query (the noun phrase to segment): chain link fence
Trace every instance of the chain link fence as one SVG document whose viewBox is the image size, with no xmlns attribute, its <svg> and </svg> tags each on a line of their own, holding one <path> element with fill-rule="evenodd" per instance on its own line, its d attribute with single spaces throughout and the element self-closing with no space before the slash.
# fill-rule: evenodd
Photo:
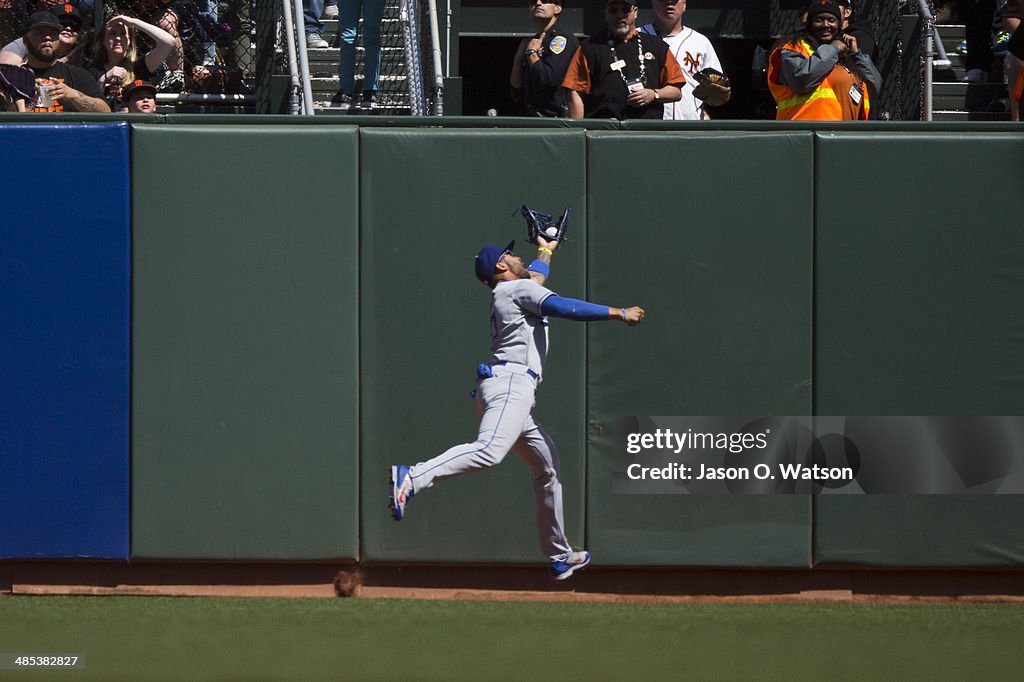
<svg viewBox="0 0 1024 682">
<path fill-rule="evenodd" d="M 83 25 L 68 61 L 84 67 L 102 68 L 99 39 L 105 22 L 117 15 L 131 16 L 163 29 L 175 39 L 175 48 L 151 78 L 158 87 L 158 100 L 186 100 L 188 94 L 224 95 L 252 95 L 254 85 L 254 43 L 251 17 L 254 0 L 100 0 L 71 0 L 64 2 L 25 2 L 21 0 L 0 0 L 0 32 L 11 41 L 21 36 L 26 19 L 34 12 L 66 4 L 74 5 L 82 17 Z M 134 36 L 138 56 L 143 55 L 156 44 L 147 34 L 136 30 Z M 4 2 L 12 6 L 3 9 Z"/>
<path fill-rule="evenodd" d="M 105 18 L 126 14 L 163 28 L 177 40 L 175 49 L 155 75 L 159 95 L 196 94 L 221 95 L 252 95 L 254 87 L 254 42 L 252 38 L 252 0 L 105 0 L 103 8 Z M 146 35 L 138 35 L 143 49 L 149 49 L 153 45 Z"/>
<path fill-rule="evenodd" d="M 166 30 L 175 38 L 175 48 L 151 78 L 158 90 L 157 99 L 164 111 L 205 111 L 212 104 L 247 105 L 246 111 L 255 111 L 256 89 L 267 86 L 269 76 L 289 74 L 282 17 L 282 0 L 260 0 L 259 11 L 254 0 L 69 0 L 84 20 L 73 53 L 67 57 L 71 63 L 103 72 L 98 38 L 105 23 L 118 14 L 131 16 Z M 428 0 L 386 0 L 381 27 L 380 74 L 375 113 L 430 115 L 440 112 L 440 91 L 434 65 Z M 322 35 L 329 47 L 307 49 L 315 109 L 327 110 L 339 90 L 340 22 L 336 12 L 328 10 L 321 19 Z M 25 21 L 32 13 L 65 4 L 50 0 L 0 0 L 0 46 L 20 39 Z M 356 53 L 356 93 L 361 90 L 365 55 L 363 18 L 357 26 Z M 144 55 L 156 43 L 141 31 L 133 31 L 138 55 Z M 256 26 L 259 20 L 271 26 Z"/>
</svg>

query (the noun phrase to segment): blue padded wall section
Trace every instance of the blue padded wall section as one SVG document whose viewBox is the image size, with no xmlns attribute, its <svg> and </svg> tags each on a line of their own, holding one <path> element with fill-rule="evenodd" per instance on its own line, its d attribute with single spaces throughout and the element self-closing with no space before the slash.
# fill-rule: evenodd
<svg viewBox="0 0 1024 682">
<path fill-rule="evenodd" d="M 0 558 L 128 558 L 129 545 L 129 378 L 130 218 L 129 129 L 124 123 L 105 125 L 6 125 L 0 128 L 0 186 L 4 187 L 5 210 L 0 229 Z"/>
</svg>

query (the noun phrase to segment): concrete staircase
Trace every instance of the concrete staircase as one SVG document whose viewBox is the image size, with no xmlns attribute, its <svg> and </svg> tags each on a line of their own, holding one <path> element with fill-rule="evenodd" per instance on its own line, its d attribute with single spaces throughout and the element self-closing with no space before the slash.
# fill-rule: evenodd
<svg viewBox="0 0 1024 682">
<path fill-rule="evenodd" d="M 1010 120 L 1006 86 L 1002 81 L 1002 57 L 996 56 L 989 82 L 969 83 L 963 81 L 966 74 L 963 56 L 956 52 L 957 45 L 964 39 L 964 25 L 944 24 L 937 27 L 944 48 L 951 63 L 950 67 L 942 69 L 936 68 L 934 72 L 933 113 L 934 120 L 954 121 L 983 120 Z"/>
</svg>

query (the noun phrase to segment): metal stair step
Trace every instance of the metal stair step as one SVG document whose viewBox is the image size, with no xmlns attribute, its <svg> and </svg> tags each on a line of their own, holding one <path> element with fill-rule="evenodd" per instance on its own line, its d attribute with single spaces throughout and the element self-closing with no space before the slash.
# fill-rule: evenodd
<svg viewBox="0 0 1024 682">
<path fill-rule="evenodd" d="M 935 83 L 933 87 L 933 109 L 939 111 L 960 111 L 966 113 L 970 112 L 973 121 L 975 115 L 991 115 L 995 117 L 988 120 L 1001 120 L 1004 115 L 1008 118 L 1005 100 L 1007 96 L 1006 85 L 999 83 L 958 83 Z"/>
<path fill-rule="evenodd" d="M 310 77 L 311 85 L 314 90 L 323 89 L 323 90 L 330 89 L 337 90 L 339 79 L 336 73 L 328 77 Z M 407 79 L 405 75 L 382 75 L 378 76 L 381 84 L 381 89 L 385 89 L 385 84 L 390 89 L 404 88 L 404 84 Z"/>
<path fill-rule="evenodd" d="M 340 56 L 340 48 L 307 48 L 307 57 L 312 69 L 312 64 L 332 64 L 336 69 Z M 382 65 L 390 64 L 394 65 L 404 63 L 404 50 L 399 47 L 384 47 L 381 51 L 381 61 Z M 361 64 L 365 56 L 365 50 L 361 47 L 356 47 L 356 62 Z"/>
<path fill-rule="evenodd" d="M 965 36 L 965 27 L 961 24 L 940 24 L 936 26 L 943 46 L 948 54 L 952 54 Z"/>
<path fill-rule="evenodd" d="M 382 49 L 397 48 L 401 49 L 403 46 L 403 36 L 399 33 L 393 33 L 391 34 L 385 34 L 381 36 Z M 330 44 L 335 46 L 335 40 L 336 34 L 325 31 L 321 36 Z M 357 37 L 356 44 L 357 48 L 363 48 L 362 34 Z"/>
<path fill-rule="evenodd" d="M 971 112 L 955 110 L 937 110 L 933 112 L 933 120 L 938 121 L 1010 121 L 1010 116 L 1009 112 Z"/>
<path fill-rule="evenodd" d="M 381 32 L 382 38 L 391 35 L 402 35 L 401 21 L 397 18 L 385 18 L 381 23 Z M 334 19 L 321 19 L 321 23 L 323 27 L 323 35 L 335 36 L 339 31 L 338 20 Z M 360 20 L 358 34 L 362 36 L 362 20 Z"/>
</svg>

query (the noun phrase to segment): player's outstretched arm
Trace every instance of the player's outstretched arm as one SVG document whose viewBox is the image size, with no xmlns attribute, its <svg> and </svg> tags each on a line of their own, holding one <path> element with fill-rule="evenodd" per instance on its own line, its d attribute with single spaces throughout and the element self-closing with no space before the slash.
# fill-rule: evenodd
<svg viewBox="0 0 1024 682">
<path fill-rule="evenodd" d="M 591 321 L 618 320 L 624 322 L 630 326 L 635 326 L 643 321 L 645 317 L 645 312 L 642 308 L 635 306 L 624 308 L 605 306 L 567 297 L 553 295 L 546 298 L 541 305 L 541 312 L 545 315 L 580 321 Z"/>
<path fill-rule="evenodd" d="M 543 286 L 550 275 L 550 269 L 551 257 L 558 246 L 558 241 L 550 241 L 543 238 L 538 235 L 536 239 L 538 250 L 536 259 L 532 262 L 528 268 L 529 275 L 532 280 Z"/>
</svg>

